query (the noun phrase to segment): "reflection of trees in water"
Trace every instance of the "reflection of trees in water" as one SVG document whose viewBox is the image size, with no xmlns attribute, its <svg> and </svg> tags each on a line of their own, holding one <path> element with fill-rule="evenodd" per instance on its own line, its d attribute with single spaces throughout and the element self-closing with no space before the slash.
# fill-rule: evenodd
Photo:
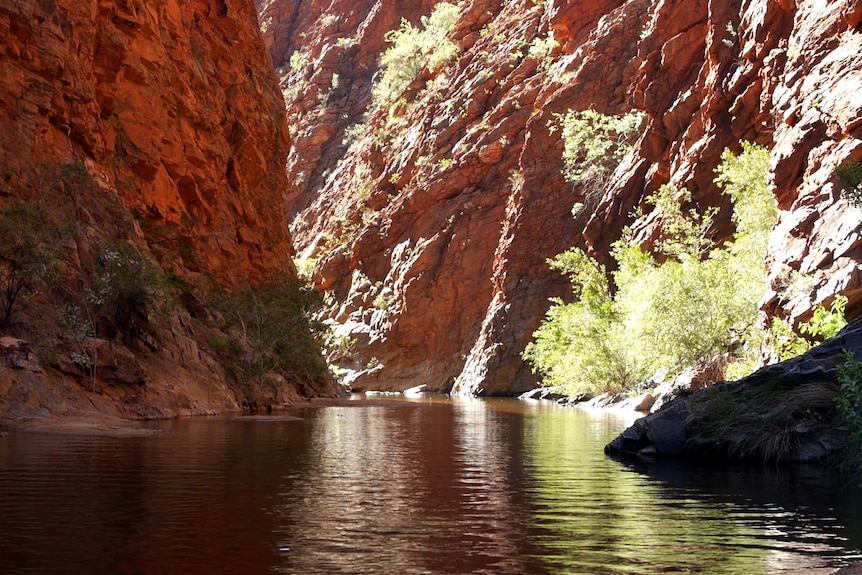
<svg viewBox="0 0 862 575">
<path fill-rule="evenodd" d="M 391 406 L 312 409 L 302 422 L 198 420 L 169 422 L 172 432 L 159 437 L 126 439 L 23 436 L 3 438 L 0 449 L 0 565 L 18 567 L 10 573 L 156 573 L 281 572 L 307 575 L 345 573 L 488 573 L 499 574 L 650 573 L 685 570 L 712 573 L 770 574 L 825 565 L 861 546 L 862 496 L 848 480 L 817 467 L 763 468 L 693 466 L 671 461 L 625 464 L 605 458 L 601 447 L 624 426 L 618 420 L 546 404 L 478 401 L 393 402 Z"/>
<path fill-rule="evenodd" d="M 776 573 L 788 567 L 799 569 L 825 565 L 822 555 L 838 549 L 816 538 L 835 538 L 829 524 L 807 525 L 808 533 L 798 531 L 801 515 L 777 504 L 763 505 L 750 496 L 762 477 L 744 472 L 735 482 L 717 472 L 716 479 L 724 488 L 716 493 L 736 493 L 735 498 L 710 496 L 709 482 L 691 480 L 710 471 L 673 463 L 660 474 L 642 474 L 643 467 L 633 468 L 603 457 L 600 447 L 620 429 L 592 415 L 564 413 L 559 410 L 526 419 L 525 465 L 533 480 L 532 501 L 536 510 L 534 523 L 550 560 L 566 572 L 615 573 L 653 573 L 665 570 L 689 569 L 709 573 Z M 797 530 L 792 540 L 776 538 L 776 534 Z M 814 543 L 807 550 L 804 542 L 807 537 Z"/>
</svg>

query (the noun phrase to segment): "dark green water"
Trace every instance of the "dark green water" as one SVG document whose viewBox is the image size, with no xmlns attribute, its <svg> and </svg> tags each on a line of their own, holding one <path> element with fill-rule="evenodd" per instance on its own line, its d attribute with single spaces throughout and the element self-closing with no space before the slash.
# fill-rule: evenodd
<svg viewBox="0 0 862 575">
<path fill-rule="evenodd" d="M 601 447 L 626 426 L 622 418 L 537 403 L 471 400 L 400 401 L 303 410 L 301 422 L 200 419 L 158 423 L 168 432 L 154 437 L 124 439 L 21 435 L 0 440 L 0 573 L 7 574 L 362 574 L 456 574 L 705 573 L 726 574 L 827 573 L 860 557 L 862 546 L 862 496 L 849 480 L 811 467 L 779 470 L 688 466 L 677 463 L 634 467 L 604 457 Z"/>
</svg>

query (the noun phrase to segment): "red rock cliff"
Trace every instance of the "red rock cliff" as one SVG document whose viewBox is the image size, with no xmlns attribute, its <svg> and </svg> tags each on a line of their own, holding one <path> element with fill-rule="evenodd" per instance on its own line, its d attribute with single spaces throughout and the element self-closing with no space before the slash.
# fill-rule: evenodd
<svg viewBox="0 0 862 575">
<path fill-rule="evenodd" d="M 58 0 L 47 2 L 7 2 L 0 6 L 0 31 L 3 41 L 0 129 L 3 135 L 0 163 L 24 171 L 36 165 L 81 159 L 87 161 L 104 185 L 116 191 L 127 208 L 160 225 L 170 226 L 193 238 L 197 262 L 181 262 L 185 267 L 230 281 L 271 271 L 291 248 L 283 218 L 285 181 L 281 160 L 289 149 L 282 100 L 271 76 L 269 59 L 255 26 L 257 16 L 252 3 L 240 0 L 172 0 L 156 3 L 129 0 L 80 2 Z"/>
<path fill-rule="evenodd" d="M 136 0 L 22 0 L 0 2 L 0 137 L 0 205 L 43 192 L 45 177 L 59 166 L 82 166 L 92 179 L 90 186 L 59 186 L 71 211 L 87 231 L 62 241 L 71 286 L 76 280 L 74 270 L 106 239 L 124 241 L 157 258 L 164 268 L 191 285 L 235 286 L 270 276 L 289 262 L 292 246 L 285 217 L 287 181 L 284 166 L 289 144 L 283 101 L 258 24 L 256 9 L 250 0 L 167 0 L 159 3 Z M 0 413 L 12 409 L 42 409 L 57 413 L 93 408 L 122 415 L 161 416 L 235 409 L 238 402 L 206 341 L 205 332 L 187 314 L 175 312 L 178 320 L 172 332 L 136 355 L 114 342 L 100 342 L 99 377 L 83 379 L 85 393 L 68 378 L 49 374 L 34 362 L 41 349 L 49 349 L 34 315 L 22 320 L 15 335 L 26 335 L 34 346 L 21 352 L 32 370 L 0 370 Z"/>
<path fill-rule="evenodd" d="M 296 140 L 287 167 L 296 189 L 291 199 L 294 238 L 302 255 L 314 262 L 314 282 L 333 296 L 331 318 L 356 340 L 355 388 L 399 389 L 420 383 L 461 393 L 509 393 L 533 386 L 534 376 L 518 357 L 547 310 L 547 298 L 565 293 L 566 283 L 546 267 L 545 260 L 575 244 L 604 257 L 625 224 L 647 237 L 651 227 L 645 197 L 667 181 L 687 186 L 701 206 L 726 204 L 712 182 L 721 151 L 750 139 L 774 151 L 769 177 L 781 211 L 767 261 L 774 289 L 763 302 L 764 311 L 797 319 L 808 317 L 813 306 L 841 292 L 850 298 L 850 316 L 859 312 L 862 295 L 858 272 L 860 211 L 843 199 L 835 168 L 860 155 L 862 55 L 862 6 L 858 1 L 760 0 L 745 2 L 617 0 L 613 2 L 494 2 L 479 0 L 460 4 L 460 19 L 449 37 L 460 46 L 457 58 L 439 70 L 422 70 L 394 108 L 367 111 L 384 34 L 404 17 L 414 23 L 428 6 L 379 0 L 353 11 L 354 4 L 297 4 L 272 0 L 260 3 L 270 48 L 281 75 Z M 648 114 L 647 130 L 605 190 L 590 192 L 563 181 L 560 134 L 547 128 L 556 113 L 592 108 L 610 115 L 638 108 Z M 783 284 L 791 271 L 803 279 L 791 297 Z M 546 57 L 539 48 L 551 36 L 557 45 Z M 647 212 L 639 221 L 629 216 L 638 207 Z M 574 218 L 570 211 L 577 202 L 586 206 Z"/>
</svg>

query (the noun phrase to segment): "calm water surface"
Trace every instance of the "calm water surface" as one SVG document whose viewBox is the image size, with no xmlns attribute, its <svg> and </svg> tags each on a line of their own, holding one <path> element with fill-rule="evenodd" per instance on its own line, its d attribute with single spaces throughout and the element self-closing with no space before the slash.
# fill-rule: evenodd
<svg viewBox="0 0 862 575">
<path fill-rule="evenodd" d="M 307 409 L 299 422 L 199 419 L 157 423 L 168 433 L 146 438 L 106 438 L 21 435 L 0 440 L 0 573 L 7 574 L 322 574 L 505 574 L 662 573 L 769 574 L 833 568 L 859 559 L 862 546 L 862 500 L 855 482 L 811 468 L 775 469 L 715 468 L 677 464 L 628 465 L 604 457 L 602 447 L 628 423 L 616 417 L 528 402 L 438 399 Z"/>
</svg>

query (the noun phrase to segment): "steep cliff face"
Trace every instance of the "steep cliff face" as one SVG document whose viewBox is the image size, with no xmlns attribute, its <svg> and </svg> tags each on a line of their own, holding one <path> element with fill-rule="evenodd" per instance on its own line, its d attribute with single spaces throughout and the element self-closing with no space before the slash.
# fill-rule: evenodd
<svg viewBox="0 0 862 575">
<path fill-rule="evenodd" d="M 135 350 L 107 336 L 88 342 L 86 350 L 96 367 L 96 376 L 81 373 L 66 359 L 69 334 L 57 331 L 56 308 L 65 301 L 85 305 L 86 268 L 105 264 L 98 251 L 108 243 L 129 245 L 156 261 L 191 293 L 212 284 L 230 289 L 271 276 L 289 263 L 292 247 L 285 216 L 287 183 L 284 162 L 289 146 L 283 101 L 258 25 L 256 7 L 248 0 L 170 0 L 155 3 L 136 0 L 102 0 L 95 2 L 17 0 L 0 2 L 0 204 L 1 209 L 19 202 L 51 207 L 54 220 L 75 221 L 74 231 L 58 233 L 65 279 L 16 317 L 5 333 L 28 339 L 27 345 L 11 338 L 2 345 L 10 359 L 0 378 L 0 410 L 62 411 L 94 409 L 124 415 L 162 416 L 236 409 L 238 401 L 206 340 L 214 335 L 198 321 L 207 313 L 193 296 L 186 299 L 192 312 L 174 308 L 172 326 L 155 337 L 141 337 Z"/>
<path fill-rule="evenodd" d="M 273 0 L 260 3 L 270 49 L 281 76 L 296 140 L 287 167 L 296 189 L 290 200 L 297 251 L 313 265 L 314 284 L 332 294 L 331 319 L 354 339 L 358 357 L 351 380 L 355 388 L 401 389 L 418 383 L 462 393 L 512 393 L 534 385 L 534 377 L 519 356 L 548 307 L 548 297 L 566 294 L 566 284 L 544 260 L 576 244 L 603 258 L 626 224 L 647 242 L 654 230 L 645 198 L 667 181 L 688 187 L 699 206 L 728 204 L 712 182 L 722 150 L 750 139 L 773 150 L 770 179 L 781 212 L 767 261 L 773 288 L 762 303 L 765 312 L 804 320 L 814 305 L 840 292 L 850 297 L 849 315 L 857 315 L 862 295 L 858 272 L 860 211 L 845 200 L 834 169 L 861 155 L 859 78 L 862 73 L 862 6 L 852 1 L 823 4 L 808 0 L 717 2 L 622 1 L 466 2 L 459 5 L 459 20 L 449 35 L 460 51 L 446 66 L 421 70 L 402 95 L 386 106 L 369 109 L 379 51 L 386 48 L 384 34 L 404 18 L 415 24 L 430 6 L 380 0 L 357 12 L 337 3 L 295 5 Z M 639 109 L 647 114 L 647 127 L 630 155 L 601 189 L 573 185 L 563 180 L 560 130 L 550 129 L 558 113 L 591 108 L 608 115 Z M 730 233 L 726 213 L 717 234 Z"/>
<path fill-rule="evenodd" d="M 194 258 L 176 262 L 179 266 L 230 281 L 273 270 L 291 249 L 283 217 L 285 180 L 280 162 L 289 149 L 282 102 L 269 70 L 268 58 L 255 26 L 256 14 L 250 2 L 172 0 L 156 4 L 126 0 L 89 3 L 58 1 L 44 2 L 4 2 L 0 9 L 0 31 L 3 35 L 2 86 L 0 106 L 0 128 L 4 132 L 0 163 L 23 173 L 38 165 L 83 160 L 105 186 L 114 189 L 126 207 L 151 222 L 174 228 L 180 234 L 194 239 Z"/>
</svg>

